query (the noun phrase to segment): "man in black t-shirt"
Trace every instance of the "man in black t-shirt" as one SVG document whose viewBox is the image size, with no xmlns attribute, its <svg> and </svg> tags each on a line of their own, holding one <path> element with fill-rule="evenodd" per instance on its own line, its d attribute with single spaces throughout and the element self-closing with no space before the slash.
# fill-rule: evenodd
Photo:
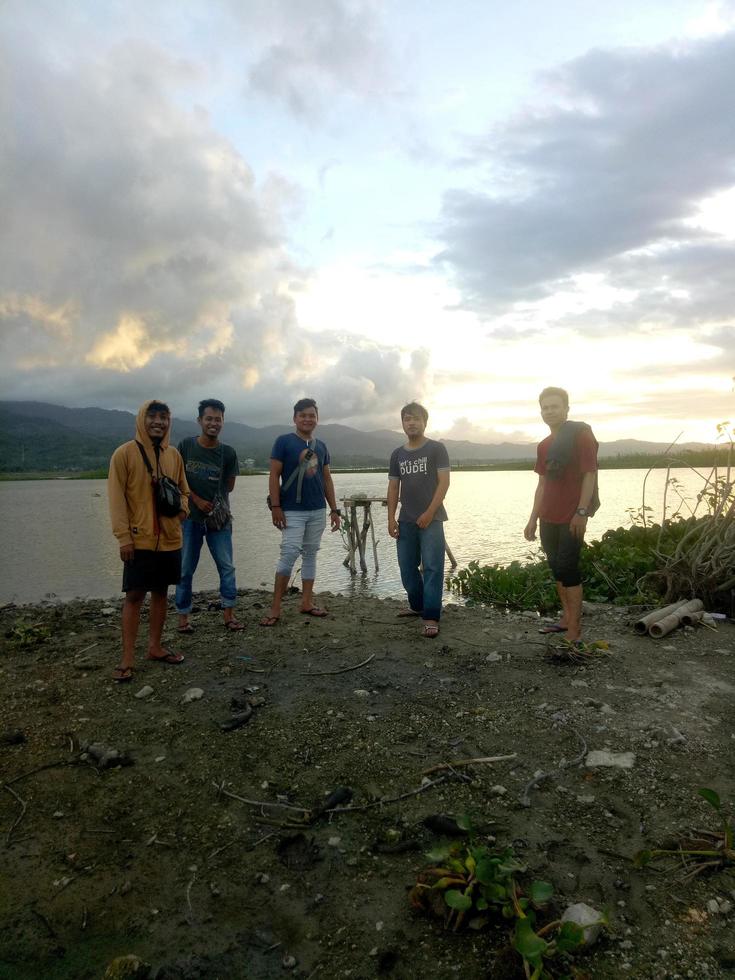
<svg viewBox="0 0 735 980">
<path fill-rule="evenodd" d="M 407 593 L 409 608 L 398 614 L 405 616 L 421 616 L 423 620 L 422 636 L 432 639 L 438 635 L 442 601 L 445 545 L 443 522 L 448 518 L 443 503 L 450 481 L 449 459 L 445 446 L 441 443 L 424 437 L 429 412 L 421 405 L 412 401 L 401 410 L 401 421 L 409 441 L 392 452 L 389 467 L 388 508 L 388 533 L 397 540 L 397 552 L 402 582 Z M 397 521 L 395 514 L 400 497 L 401 509 Z"/>
<path fill-rule="evenodd" d="M 175 604 L 179 617 L 179 633 L 193 633 L 194 627 L 189 620 L 192 607 L 192 584 L 204 538 L 219 572 L 221 601 L 225 626 L 230 631 L 241 631 L 245 627 L 233 616 L 237 593 L 232 551 L 232 531 L 231 520 L 223 527 L 216 529 L 207 526 L 207 519 L 214 509 L 218 498 L 229 507 L 228 495 L 233 490 L 240 467 L 234 448 L 218 441 L 223 426 L 225 407 L 220 400 L 208 399 L 200 402 L 197 422 L 202 430 L 200 436 L 188 438 L 179 443 L 178 449 L 182 456 L 191 493 L 189 517 L 183 523 L 182 578 L 176 590 Z"/>
</svg>

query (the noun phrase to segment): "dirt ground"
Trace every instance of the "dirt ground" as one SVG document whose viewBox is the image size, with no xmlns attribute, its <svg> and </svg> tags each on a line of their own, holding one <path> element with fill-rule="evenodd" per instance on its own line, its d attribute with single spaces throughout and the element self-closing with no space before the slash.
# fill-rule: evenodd
<svg viewBox="0 0 735 980">
<path fill-rule="evenodd" d="M 166 635 L 187 659 L 180 667 L 139 661 L 132 684 L 111 682 L 119 641 L 119 602 L 91 601 L 0 609 L 0 850 L 0 978 L 101 978 L 114 958 L 134 953 L 146 964 L 137 975 L 165 980 L 233 978 L 472 978 L 524 976 L 499 965 L 508 926 L 455 934 L 411 909 L 407 895 L 430 850 L 445 839 L 422 823 L 431 814 L 470 815 L 481 839 L 512 845 L 532 875 L 552 882 L 558 911 L 579 900 L 609 914 L 609 930 L 591 949 L 574 957 L 580 977 L 699 978 L 732 976 L 735 969 L 735 868 L 683 879 L 680 872 L 634 868 L 630 856 L 692 827 L 717 829 L 717 816 L 696 793 L 701 786 L 716 789 L 732 814 L 735 743 L 735 623 L 682 631 L 658 641 L 634 636 L 628 610 L 597 606 L 586 613 L 587 638 L 609 640 L 609 655 L 580 666 L 548 662 L 537 618 L 490 609 L 449 606 L 436 641 L 419 638 L 417 620 L 397 619 L 398 602 L 321 596 L 331 615 L 322 621 L 298 615 L 297 597 L 291 597 L 276 629 L 258 628 L 268 597 L 246 590 L 237 605 L 246 633 L 229 635 L 201 595 L 192 636 Z M 592 765 L 588 752 L 633 753 L 631 769 Z M 338 786 L 352 790 L 349 812 L 318 814 Z M 220 725 L 253 711 L 247 723 L 226 732 Z M 514 756 L 494 763 L 457 764 L 491 756 Z M 181 701 L 192 687 L 204 692 L 199 700 Z M 123 757 L 102 759 L 98 743 Z M 527 789 L 536 774 L 557 772 Z"/>
</svg>

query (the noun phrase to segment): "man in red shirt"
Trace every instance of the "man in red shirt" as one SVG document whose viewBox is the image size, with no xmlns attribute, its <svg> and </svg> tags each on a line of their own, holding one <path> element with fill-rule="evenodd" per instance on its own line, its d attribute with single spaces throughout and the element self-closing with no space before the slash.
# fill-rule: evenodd
<svg viewBox="0 0 735 980">
<path fill-rule="evenodd" d="M 524 537 L 529 541 L 535 540 L 539 519 L 541 543 L 554 575 L 563 613 L 559 623 L 546 628 L 545 632 L 565 632 L 568 640 L 574 642 L 581 638 L 582 584 L 579 566 L 580 553 L 588 519 L 600 505 L 597 496 L 597 442 L 590 427 L 585 423 L 568 421 L 569 397 L 565 389 L 550 387 L 541 392 L 539 399 L 542 418 L 550 429 L 550 434 L 538 445 L 535 471 L 539 476 L 530 518 L 524 530 Z"/>
</svg>

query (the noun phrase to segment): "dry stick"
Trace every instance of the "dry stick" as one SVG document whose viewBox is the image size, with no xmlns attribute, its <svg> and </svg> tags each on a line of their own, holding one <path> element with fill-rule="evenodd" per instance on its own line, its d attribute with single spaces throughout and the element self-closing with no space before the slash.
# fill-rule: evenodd
<svg viewBox="0 0 735 980">
<path fill-rule="evenodd" d="M 502 755 L 491 757 L 487 757 L 475 758 L 447 763 L 441 763 L 423 771 L 421 775 L 425 775 L 445 769 L 452 769 L 477 764 L 485 764 L 514 759 L 517 757 L 517 752 L 509 755 Z"/>
<path fill-rule="evenodd" d="M 212 781 L 212 785 L 223 795 L 248 805 L 272 808 L 279 808 L 293 810 L 305 814 L 310 812 L 309 808 L 295 806 L 283 803 L 273 803 L 247 799 L 223 789 L 224 787 Z"/>
<path fill-rule="evenodd" d="M 530 792 L 541 783 L 558 775 L 565 769 L 570 768 L 581 763 L 587 753 L 587 745 L 585 740 L 579 733 L 575 732 L 575 734 L 582 744 L 582 750 L 577 757 L 566 763 L 561 764 L 557 769 L 542 773 L 532 779 L 524 788 L 518 799 L 518 801 L 522 807 L 531 807 Z"/>
<path fill-rule="evenodd" d="M 186 898 L 187 904 L 189 911 L 190 916 L 193 916 L 193 910 L 190 896 L 192 887 L 196 878 L 196 873 L 194 873 L 191 879 L 188 884 L 186 891 Z"/>
<path fill-rule="evenodd" d="M 26 778 L 29 776 L 51 768 L 69 766 L 77 764 L 76 760 L 63 760 L 42 765 L 21 774 L 3 783 L 1 787 L 6 788 L 13 784 Z"/>
<path fill-rule="evenodd" d="M 355 670 L 368 664 L 374 659 L 375 654 L 371 654 L 367 659 L 356 665 L 335 670 L 331 670 L 310 672 L 298 672 L 302 676 L 318 676 L 339 674 Z"/>
<path fill-rule="evenodd" d="M 87 652 L 95 647 L 99 645 L 99 644 L 100 643 L 96 642 L 78 651 L 77 651 L 76 655 L 79 656 L 82 654 Z"/>
<path fill-rule="evenodd" d="M 12 835 L 17 826 L 19 825 L 27 809 L 27 804 L 7 783 L 3 788 L 12 795 L 21 806 L 21 810 L 13 823 L 9 829 L 6 836 L 6 847 L 10 846 Z"/>
<path fill-rule="evenodd" d="M 326 813 L 348 813 L 361 812 L 375 807 L 382 806 L 400 801 L 420 794 L 445 782 L 450 778 L 449 774 L 438 778 L 423 785 L 417 789 L 392 798 L 386 798 L 373 802 L 359 806 L 343 807 L 337 807 L 324 811 Z M 466 776 L 462 778 L 469 781 Z"/>
</svg>

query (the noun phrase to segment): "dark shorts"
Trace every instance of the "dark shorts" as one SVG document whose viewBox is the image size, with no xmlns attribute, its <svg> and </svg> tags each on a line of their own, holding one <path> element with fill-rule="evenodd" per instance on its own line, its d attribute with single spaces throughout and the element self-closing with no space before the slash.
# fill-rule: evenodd
<svg viewBox="0 0 735 980">
<path fill-rule="evenodd" d="M 124 564 L 122 592 L 137 591 L 165 593 L 170 585 L 175 585 L 179 583 L 181 575 L 181 550 L 167 551 L 156 551 L 140 549 L 136 549 L 132 560 Z"/>
<path fill-rule="evenodd" d="M 581 576 L 579 568 L 579 564 L 582 541 L 571 533 L 568 524 L 557 524 L 540 521 L 540 535 L 542 547 L 545 552 L 555 580 L 565 587 L 573 587 L 581 584 Z"/>
</svg>

